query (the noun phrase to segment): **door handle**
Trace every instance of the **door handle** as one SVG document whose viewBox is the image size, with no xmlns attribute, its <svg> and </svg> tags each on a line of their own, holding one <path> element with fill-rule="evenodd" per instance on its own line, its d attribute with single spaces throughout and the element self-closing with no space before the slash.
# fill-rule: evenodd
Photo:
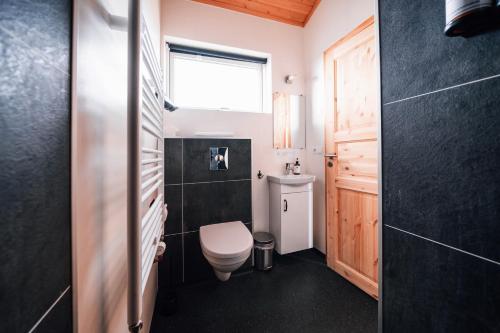
<svg viewBox="0 0 500 333">
<path fill-rule="evenodd" d="M 284 203 L 285 207 L 284 208 L 284 212 L 287 212 L 288 208 L 288 203 L 286 199 L 284 199 Z"/>
<path fill-rule="evenodd" d="M 327 165 L 329 168 L 333 167 L 334 163 L 333 165 L 334 158 L 335 159 L 337 158 L 337 154 L 335 153 L 331 153 L 333 154 L 325 154 L 324 157 L 328 159 Z"/>
</svg>

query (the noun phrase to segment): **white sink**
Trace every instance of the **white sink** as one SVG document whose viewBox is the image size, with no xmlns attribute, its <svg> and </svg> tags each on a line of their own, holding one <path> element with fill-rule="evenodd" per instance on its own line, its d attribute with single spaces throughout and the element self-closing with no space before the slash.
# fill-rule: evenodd
<svg viewBox="0 0 500 333">
<path fill-rule="evenodd" d="M 302 174 L 300 175 L 270 175 L 267 177 L 269 182 L 278 183 L 278 184 L 295 185 L 301 185 L 314 182 L 315 180 L 315 176 L 313 175 L 308 175 Z"/>
</svg>

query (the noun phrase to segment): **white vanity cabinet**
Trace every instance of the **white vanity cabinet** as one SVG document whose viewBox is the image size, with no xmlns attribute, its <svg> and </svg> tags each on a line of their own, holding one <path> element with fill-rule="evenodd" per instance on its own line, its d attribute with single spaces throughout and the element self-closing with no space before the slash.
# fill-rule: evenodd
<svg viewBox="0 0 500 333">
<path fill-rule="evenodd" d="M 299 176 L 268 176 L 270 191 L 270 232 L 275 238 L 275 249 L 280 254 L 285 254 L 297 251 L 308 249 L 313 247 L 313 210 L 313 186 L 314 176 L 301 175 Z"/>
</svg>

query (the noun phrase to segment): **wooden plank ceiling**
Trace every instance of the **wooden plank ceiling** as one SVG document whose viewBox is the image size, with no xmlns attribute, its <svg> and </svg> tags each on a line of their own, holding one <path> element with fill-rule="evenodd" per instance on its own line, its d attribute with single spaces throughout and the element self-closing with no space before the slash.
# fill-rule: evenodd
<svg viewBox="0 0 500 333">
<path fill-rule="evenodd" d="M 321 0 L 193 0 L 193 1 L 207 4 L 248 14 L 285 23 L 298 26 L 304 27 L 314 12 L 320 1 Z"/>
</svg>

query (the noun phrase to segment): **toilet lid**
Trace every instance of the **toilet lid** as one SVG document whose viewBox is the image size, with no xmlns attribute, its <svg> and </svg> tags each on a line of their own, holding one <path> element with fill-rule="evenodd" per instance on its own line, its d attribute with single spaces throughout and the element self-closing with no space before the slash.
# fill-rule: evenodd
<svg viewBox="0 0 500 333">
<path fill-rule="evenodd" d="M 203 250 L 212 256 L 220 258 L 229 258 L 236 257 L 243 254 L 252 248 L 253 244 L 253 238 L 250 232 L 242 222 L 238 221 L 234 222 L 229 222 L 204 226 L 200 228 L 200 242 Z"/>
</svg>

